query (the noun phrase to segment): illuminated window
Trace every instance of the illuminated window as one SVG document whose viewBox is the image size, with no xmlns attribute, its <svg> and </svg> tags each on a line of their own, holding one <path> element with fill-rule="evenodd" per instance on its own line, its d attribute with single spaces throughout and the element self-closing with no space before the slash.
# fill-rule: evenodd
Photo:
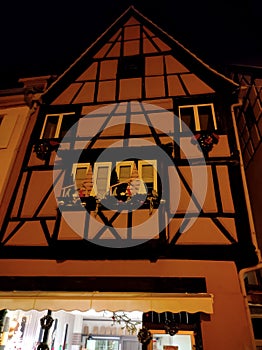
<svg viewBox="0 0 262 350">
<path fill-rule="evenodd" d="M 139 160 L 138 163 L 138 169 L 137 180 L 144 180 L 137 183 L 135 178 L 132 177 L 133 169 L 134 165 L 134 161 L 129 161 L 117 162 L 115 170 L 117 175 L 117 182 L 110 186 L 110 179 L 112 180 L 112 162 L 98 162 L 94 164 L 93 177 L 93 187 L 91 193 L 92 196 L 95 196 L 100 199 L 105 198 L 106 194 L 116 195 L 117 191 L 122 189 L 125 184 L 131 183 L 134 191 L 138 193 L 146 193 L 151 194 L 154 189 L 157 193 L 157 164 L 156 160 Z M 89 170 L 81 170 L 81 180 L 87 174 L 84 172 Z M 88 164 L 82 164 L 88 168 Z"/>
<path fill-rule="evenodd" d="M 41 133 L 40 138 L 48 139 L 55 138 L 63 138 L 66 134 L 67 132 L 72 126 L 76 121 L 74 113 L 64 113 L 62 114 L 54 114 L 46 115 L 46 116 L 43 128 Z M 67 135 L 70 136 L 72 135 Z"/>
<path fill-rule="evenodd" d="M 180 106 L 179 109 L 180 127 L 180 131 L 187 131 L 186 125 L 191 131 L 212 130 L 216 130 L 217 128 L 216 120 L 215 115 L 214 108 L 213 104 L 207 104 L 201 105 Z"/>
<path fill-rule="evenodd" d="M 134 162 L 132 161 L 126 161 L 122 162 L 117 162 L 116 167 L 116 171 L 119 182 L 123 182 L 131 178 L 133 170 Z"/>
<path fill-rule="evenodd" d="M 96 197 L 101 199 L 105 197 L 105 195 L 109 192 L 111 171 L 112 166 L 111 162 L 102 162 L 98 163 L 95 163 L 94 165 L 93 180 L 94 182 L 92 191 L 91 195 L 98 196 Z"/>
<path fill-rule="evenodd" d="M 87 178 L 87 174 L 89 169 L 90 164 L 88 163 L 78 163 L 73 165 L 72 172 L 73 180 L 75 181 L 76 187 L 77 189 L 81 189 L 82 186 L 83 188 L 84 182 L 85 182 Z"/>
<path fill-rule="evenodd" d="M 143 181 L 145 184 L 147 188 L 147 192 L 148 194 L 152 193 L 153 190 L 157 191 L 157 161 L 155 160 L 142 160 L 138 162 L 138 172 L 139 176 Z"/>
</svg>

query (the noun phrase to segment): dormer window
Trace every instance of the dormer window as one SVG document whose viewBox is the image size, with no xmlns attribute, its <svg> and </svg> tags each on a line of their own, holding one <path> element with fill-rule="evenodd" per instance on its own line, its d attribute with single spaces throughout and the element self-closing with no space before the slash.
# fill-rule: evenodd
<svg viewBox="0 0 262 350">
<path fill-rule="evenodd" d="M 40 137 L 41 139 L 45 139 L 62 138 L 66 135 L 67 131 L 71 128 L 74 123 L 76 122 L 75 113 L 62 113 L 58 114 L 50 114 L 46 115 L 42 131 Z"/>
<path fill-rule="evenodd" d="M 213 104 L 202 104 L 200 105 L 193 105 L 179 106 L 180 129 L 180 131 L 186 131 L 184 124 L 193 132 L 196 131 L 212 131 L 217 129 L 217 126 Z"/>
<path fill-rule="evenodd" d="M 143 56 L 138 55 L 134 55 L 136 56 L 126 56 L 122 57 L 119 61 L 118 68 L 118 75 L 120 79 L 124 78 L 133 78 L 142 77 L 144 74 L 144 65 L 145 65 Z"/>
</svg>

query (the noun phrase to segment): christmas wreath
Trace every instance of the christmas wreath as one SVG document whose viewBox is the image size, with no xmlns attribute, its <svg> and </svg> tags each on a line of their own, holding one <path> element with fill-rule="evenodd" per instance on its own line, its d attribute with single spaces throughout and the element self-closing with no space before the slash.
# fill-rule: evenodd
<svg viewBox="0 0 262 350">
<path fill-rule="evenodd" d="M 34 151 L 39 159 L 43 160 L 47 160 L 53 150 L 57 149 L 55 148 L 60 144 L 56 141 L 48 140 L 41 140 L 35 144 L 34 147 Z"/>
<path fill-rule="evenodd" d="M 206 153 L 210 152 L 212 149 L 214 144 L 217 144 L 219 140 L 219 135 L 213 132 L 202 132 L 204 133 L 199 133 L 193 136 L 192 135 L 191 142 L 192 144 L 196 144 L 198 143 L 203 152 Z"/>
</svg>

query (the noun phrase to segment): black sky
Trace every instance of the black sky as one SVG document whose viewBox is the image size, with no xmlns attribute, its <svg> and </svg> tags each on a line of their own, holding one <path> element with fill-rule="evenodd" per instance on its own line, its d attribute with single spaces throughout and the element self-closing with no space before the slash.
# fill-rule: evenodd
<svg viewBox="0 0 262 350">
<path fill-rule="evenodd" d="M 0 27 L 1 38 L 0 71 L 0 89 L 19 86 L 18 82 L 19 78 L 50 74 L 59 75 L 82 54 L 93 41 L 107 29 L 130 5 L 134 5 L 140 12 L 171 35 L 208 64 L 219 70 L 226 64 L 240 64 L 258 66 L 262 66 L 262 0 L 219 0 L 189 0 L 178 1 L 174 0 L 110 0 L 74 1 L 47 0 L 42 2 L 12 1 L 2 3 Z"/>
</svg>

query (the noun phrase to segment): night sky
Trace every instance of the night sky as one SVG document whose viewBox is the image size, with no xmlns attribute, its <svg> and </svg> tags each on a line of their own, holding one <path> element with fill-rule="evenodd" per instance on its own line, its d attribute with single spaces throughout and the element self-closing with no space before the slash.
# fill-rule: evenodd
<svg viewBox="0 0 262 350">
<path fill-rule="evenodd" d="M 180 1 L 174 0 L 110 0 L 74 1 L 47 0 L 39 2 L 17 1 L 17 5 L 12 1 L 2 3 L 0 26 L 1 39 L 0 70 L 0 88 L 4 89 L 21 86 L 17 83 L 19 78 L 51 74 L 59 75 L 81 55 L 131 4 L 139 11 L 212 67 L 221 71 L 226 64 L 240 64 L 258 66 L 262 66 L 262 0 L 256 0 L 219 0 Z"/>
</svg>

